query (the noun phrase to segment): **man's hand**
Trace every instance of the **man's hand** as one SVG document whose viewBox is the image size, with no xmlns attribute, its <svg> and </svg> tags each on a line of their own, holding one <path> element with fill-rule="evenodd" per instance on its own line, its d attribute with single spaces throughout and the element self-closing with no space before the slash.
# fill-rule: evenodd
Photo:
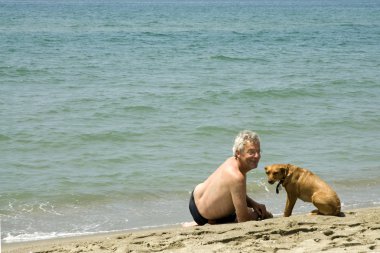
<svg viewBox="0 0 380 253">
<path fill-rule="evenodd" d="M 267 212 L 266 207 L 264 204 L 261 204 L 256 202 L 252 208 L 253 208 L 256 213 L 258 213 L 259 217 L 262 219 L 267 216 Z"/>
<path fill-rule="evenodd" d="M 247 195 L 246 200 L 247 198 L 247 203 L 248 207 L 254 208 L 252 209 L 258 214 L 260 219 L 274 218 L 273 217 L 273 215 L 269 212 L 266 210 L 266 206 L 263 204 L 261 204 L 253 200 L 249 197 Z"/>
</svg>

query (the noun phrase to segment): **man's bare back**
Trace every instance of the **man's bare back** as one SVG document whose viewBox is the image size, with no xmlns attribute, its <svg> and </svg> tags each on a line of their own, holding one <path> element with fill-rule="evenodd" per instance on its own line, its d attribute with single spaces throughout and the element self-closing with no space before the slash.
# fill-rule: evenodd
<svg viewBox="0 0 380 253">
<path fill-rule="evenodd" d="M 240 178 L 241 177 L 244 181 L 244 177 L 237 168 L 237 163 L 235 159 L 231 157 L 224 162 L 221 166 L 202 183 L 197 185 L 194 190 L 194 196 L 196 205 L 199 211 L 205 219 L 210 219 L 212 220 L 229 215 L 235 211 L 232 199 L 231 192 L 230 188 L 233 183 L 233 177 L 236 177 L 235 174 L 241 174 Z"/>
<path fill-rule="evenodd" d="M 202 183 L 197 185 L 193 191 L 190 203 L 190 210 L 197 224 L 202 225 L 206 223 L 212 224 L 216 223 L 225 217 L 231 217 L 236 217 L 235 221 L 240 222 L 251 220 L 263 219 L 272 217 L 271 213 L 267 212 L 265 206 L 254 201 L 246 195 L 246 175 L 248 171 L 257 167 L 260 157 L 260 143 L 258 137 L 255 133 L 248 131 L 242 131 L 237 137 L 235 141 L 234 152 L 234 157 L 229 158 Z M 227 219 L 231 222 L 231 218 Z"/>
</svg>

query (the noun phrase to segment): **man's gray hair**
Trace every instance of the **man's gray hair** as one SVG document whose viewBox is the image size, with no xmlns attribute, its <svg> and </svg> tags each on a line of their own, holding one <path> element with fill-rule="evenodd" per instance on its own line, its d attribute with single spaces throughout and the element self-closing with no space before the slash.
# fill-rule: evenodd
<svg viewBox="0 0 380 253">
<path fill-rule="evenodd" d="M 237 151 L 242 152 L 246 143 L 248 142 L 255 143 L 260 143 L 260 140 L 258 134 L 252 131 L 248 130 L 243 130 L 236 136 L 232 150 L 233 151 L 233 155 L 236 156 L 236 153 Z"/>
</svg>

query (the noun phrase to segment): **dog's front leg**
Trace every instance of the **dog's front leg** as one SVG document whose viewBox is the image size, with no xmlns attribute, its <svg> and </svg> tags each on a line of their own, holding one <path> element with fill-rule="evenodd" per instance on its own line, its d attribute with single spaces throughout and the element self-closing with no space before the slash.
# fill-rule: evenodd
<svg viewBox="0 0 380 253">
<path fill-rule="evenodd" d="M 293 195 L 289 194 L 288 193 L 287 198 L 286 204 L 284 212 L 284 217 L 288 217 L 291 216 L 292 212 L 293 209 L 297 199 L 296 195 Z"/>
</svg>

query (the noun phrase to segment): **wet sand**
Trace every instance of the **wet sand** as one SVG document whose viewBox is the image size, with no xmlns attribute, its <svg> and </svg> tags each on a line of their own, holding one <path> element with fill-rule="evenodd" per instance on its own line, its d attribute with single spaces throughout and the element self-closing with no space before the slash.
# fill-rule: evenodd
<svg viewBox="0 0 380 253">
<path fill-rule="evenodd" d="M 307 214 L 295 215 L 288 218 L 278 217 L 269 220 L 220 225 L 209 225 L 184 228 L 180 226 L 150 230 L 101 234 L 89 236 L 56 239 L 31 242 L 3 244 L 2 252 L 6 253 L 11 252 L 68 252 L 72 253 L 77 252 L 189 252 L 322 252 L 380 252 L 380 207 L 351 210 L 343 210 L 346 217 L 339 217 L 312 215 Z"/>
</svg>

